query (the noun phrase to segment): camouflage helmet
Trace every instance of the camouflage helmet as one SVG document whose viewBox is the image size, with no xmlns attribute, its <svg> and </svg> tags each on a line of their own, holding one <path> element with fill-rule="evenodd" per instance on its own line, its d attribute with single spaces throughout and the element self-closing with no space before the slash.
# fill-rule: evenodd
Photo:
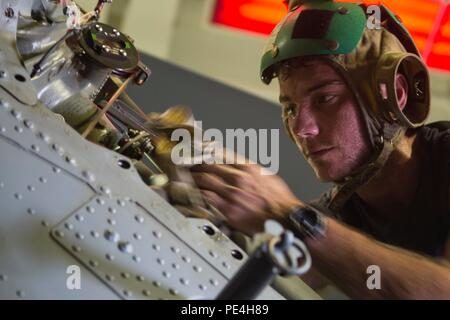
<svg viewBox="0 0 450 320">
<path fill-rule="evenodd" d="M 261 80 L 267 84 L 277 75 L 277 67 L 291 59 L 305 57 L 313 57 L 327 61 L 343 77 L 353 93 L 364 117 L 373 150 L 372 157 L 362 167 L 358 168 L 342 181 L 336 181 L 330 208 L 337 211 L 358 187 L 365 183 L 383 167 L 392 151 L 408 129 L 423 126 L 430 111 L 430 89 L 428 71 L 409 33 L 396 15 L 383 5 L 375 6 L 380 14 L 380 21 L 373 21 L 372 7 L 361 4 L 335 2 L 331 0 L 290 0 L 289 11 L 282 21 L 275 27 L 264 50 L 261 62 Z M 398 104 L 395 85 L 395 79 L 398 72 L 403 72 L 408 83 L 408 103 L 402 111 Z M 284 123 L 291 138 L 296 141 L 287 124 L 287 118 Z"/>
</svg>

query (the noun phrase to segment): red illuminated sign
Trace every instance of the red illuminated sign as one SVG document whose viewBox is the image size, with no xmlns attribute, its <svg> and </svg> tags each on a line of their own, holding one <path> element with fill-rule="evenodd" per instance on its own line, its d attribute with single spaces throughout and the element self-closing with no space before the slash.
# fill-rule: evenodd
<svg viewBox="0 0 450 320">
<path fill-rule="evenodd" d="M 399 16 L 406 27 L 410 32 L 425 61 L 431 67 L 450 71 L 450 4 L 446 4 L 444 0 L 384 0 L 380 1 L 371 0 L 362 2 L 372 4 L 382 3 Z M 282 0 L 217 0 L 213 18 L 214 23 L 238 29 L 268 35 L 272 30 L 278 21 L 282 19 L 287 12 L 286 6 Z M 338 2 L 357 2 L 354 0 L 341 0 Z"/>
</svg>

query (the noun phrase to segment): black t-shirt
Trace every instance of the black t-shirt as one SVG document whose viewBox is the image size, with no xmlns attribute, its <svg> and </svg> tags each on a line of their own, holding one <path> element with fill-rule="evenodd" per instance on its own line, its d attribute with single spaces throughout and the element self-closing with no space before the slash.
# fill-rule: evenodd
<svg viewBox="0 0 450 320">
<path fill-rule="evenodd" d="M 418 186 L 415 197 L 408 209 L 401 213 L 402 220 L 395 223 L 385 218 L 367 206 L 361 198 L 355 193 L 345 204 L 340 212 L 332 212 L 331 214 L 340 220 L 372 236 L 379 241 L 431 256 L 442 257 L 449 234 L 450 226 L 449 192 L 450 174 L 450 130 L 438 129 L 430 126 L 426 126 L 418 130 L 418 138 L 422 140 L 425 151 L 421 162 Z M 313 206 L 325 208 L 329 201 L 329 193 L 325 193 L 319 200 L 312 203 Z"/>
</svg>

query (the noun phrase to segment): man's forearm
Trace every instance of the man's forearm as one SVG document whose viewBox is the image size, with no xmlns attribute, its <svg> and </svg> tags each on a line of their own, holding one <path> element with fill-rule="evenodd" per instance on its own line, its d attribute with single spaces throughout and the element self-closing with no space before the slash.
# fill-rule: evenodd
<svg viewBox="0 0 450 320">
<path fill-rule="evenodd" d="M 402 249 L 382 244 L 330 218 L 326 218 L 327 230 L 327 237 L 317 240 L 308 240 L 307 244 L 312 254 L 314 266 L 322 273 L 337 284 L 345 292 L 350 296 L 356 298 L 414 299 L 427 299 L 431 298 L 440 299 L 450 299 L 450 265 L 441 264 L 432 260 Z M 367 285 L 367 279 L 372 275 L 366 271 L 370 265 L 377 265 L 380 269 L 381 289 L 369 289 Z"/>
</svg>

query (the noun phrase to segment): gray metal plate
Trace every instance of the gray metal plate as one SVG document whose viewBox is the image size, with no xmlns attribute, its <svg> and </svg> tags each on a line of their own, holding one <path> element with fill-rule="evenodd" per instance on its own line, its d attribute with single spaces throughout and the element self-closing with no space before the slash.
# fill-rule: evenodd
<svg viewBox="0 0 450 320">
<path fill-rule="evenodd" d="M 0 91 L 0 152 L 2 164 L 0 171 L 0 227 L 0 298 L 112 299 L 116 298 L 179 299 L 213 299 L 243 262 L 232 257 L 231 251 L 240 249 L 207 221 L 186 218 L 143 183 L 134 168 L 126 170 L 118 165 L 118 159 L 129 160 L 109 150 L 86 141 L 50 111 L 39 105 L 28 107 L 13 99 L 4 91 Z M 66 268 L 71 265 L 79 265 L 81 269 L 81 290 L 68 290 Z M 259 298 L 264 299 L 278 299 L 283 298 L 269 287 Z M 111 229 L 119 234 L 118 243 L 105 240 L 105 231 Z M 127 241 L 132 247 L 130 254 L 119 250 L 120 241 Z M 211 237 L 201 230 L 207 223 L 216 233 Z"/>
</svg>

